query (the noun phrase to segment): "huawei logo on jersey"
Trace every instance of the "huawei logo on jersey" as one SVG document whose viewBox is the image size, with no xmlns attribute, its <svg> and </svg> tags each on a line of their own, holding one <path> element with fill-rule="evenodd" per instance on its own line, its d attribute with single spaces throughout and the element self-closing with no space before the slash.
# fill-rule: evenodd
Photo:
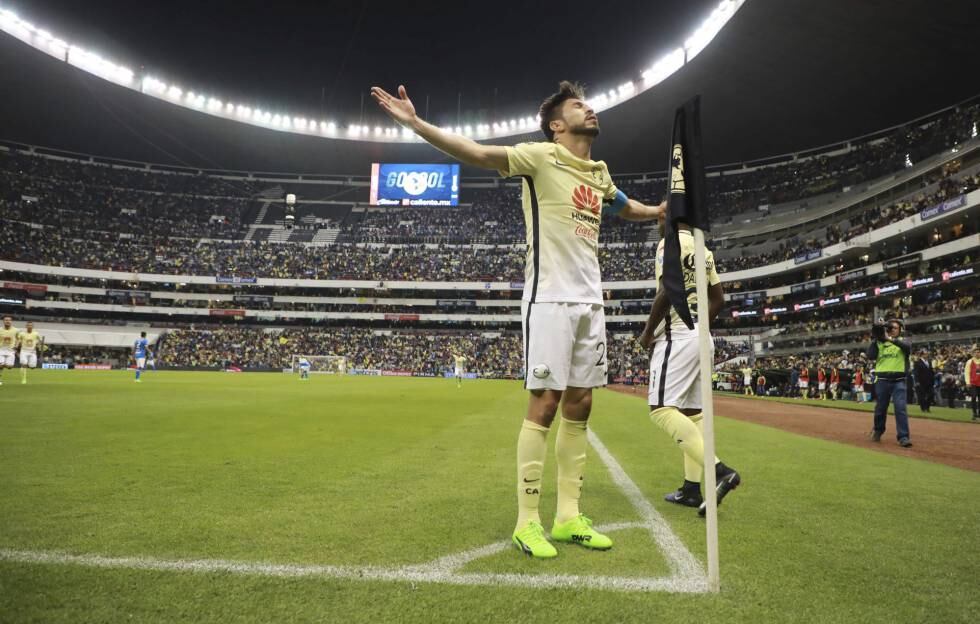
<svg viewBox="0 0 980 624">
<path fill-rule="evenodd" d="M 600 200 L 598 195 L 589 187 L 585 185 L 581 185 L 575 189 L 573 196 L 573 203 L 577 209 L 585 211 L 591 211 L 594 215 L 598 215 L 600 211 Z"/>
</svg>

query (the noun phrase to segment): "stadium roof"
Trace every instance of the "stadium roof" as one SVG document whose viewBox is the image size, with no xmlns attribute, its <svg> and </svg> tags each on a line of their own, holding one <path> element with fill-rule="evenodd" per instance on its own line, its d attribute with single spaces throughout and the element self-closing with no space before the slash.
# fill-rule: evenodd
<svg viewBox="0 0 980 624">
<path fill-rule="evenodd" d="M 616 3 L 615 10 L 597 11 L 594 3 L 486 5 L 455 3 L 418 12 L 360 3 L 322 8 L 279 3 L 271 17 L 267 3 L 192 4 L 180 11 L 179 3 L 138 3 L 123 12 L 109 2 L 51 2 L 5 6 L 115 57 L 198 84 L 215 85 L 224 94 L 315 112 L 322 106 L 347 117 L 360 116 L 360 99 L 375 82 L 391 88 L 404 81 L 421 110 L 427 93 L 431 120 L 441 124 L 456 118 L 458 93 L 462 115 L 512 114 L 530 110 L 565 77 L 604 87 L 628 80 L 659 55 L 683 42 L 673 32 L 689 33 L 718 2 L 714 0 Z M 749 0 L 706 49 L 668 80 L 601 115 L 603 134 L 593 156 L 607 160 L 614 172 L 663 169 L 673 108 L 694 92 L 704 95 L 705 150 L 711 163 L 743 161 L 832 143 L 903 122 L 974 95 L 978 86 L 963 69 L 980 50 L 975 34 L 980 18 L 967 0 L 937 4 L 871 0 L 814 2 Z M 199 167 L 365 174 L 369 162 L 380 160 L 433 161 L 443 157 L 426 146 L 367 144 L 290 135 L 225 121 L 148 98 L 89 76 L 0 34 L 0 85 L 8 96 L 0 101 L 0 138 L 110 156 Z M 365 96 L 363 121 L 370 126 L 384 119 Z M 561 36 L 585 28 L 588 32 L 568 40 L 577 44 L 560 45 Z M 503 143 L 540 138 L 535 132 Z M 480 36 L 488 43 L 471 45 Z"/>
</svg>

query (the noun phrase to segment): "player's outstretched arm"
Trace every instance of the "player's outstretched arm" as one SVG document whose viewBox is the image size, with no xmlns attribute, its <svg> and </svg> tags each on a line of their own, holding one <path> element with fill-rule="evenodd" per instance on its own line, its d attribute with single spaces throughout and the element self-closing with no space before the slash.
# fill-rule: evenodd
<svg viewBox="0 0 980 624">
<path fill-rule="evenodd" d="M 397 123 L 412 130 L 435 148 L 462 162 L 472 166 L 494 170 L 508 170 L 508 160 L 505 148 L 501 146 L 483 145 L 463 136 L 447 132 L 425 121 L 418 116 L 404 86 L 400 84 L 397 98 L 379 87 L 372 87 L 371 95 L 383 110 Z"/>
<path fill-rule="evenodd" d="M 660 204 L 655 206 L 647 205 L 632 199 L 627 199 L 626 204 L 621 211 L 617 213 L 620 218 L 631 221 L 649 221 L 658 219 L 666 212 L 666 201 L 661 202 Z"/>
</svg>

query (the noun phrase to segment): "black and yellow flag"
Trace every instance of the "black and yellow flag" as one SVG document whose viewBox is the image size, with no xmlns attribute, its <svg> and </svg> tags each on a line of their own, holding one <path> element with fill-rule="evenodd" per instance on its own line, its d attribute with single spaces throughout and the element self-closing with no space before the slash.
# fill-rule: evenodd
<svg viewBox="0 0 980 624">
<path fill-rule="evenodd" d="M 694 321 L 687 300 L 678 233 L 678 224 L 683 223 L 707 231 L 709 226 L 706 202 L 705 176 L 701 142 L 700 109 L 700 96 L 695 96 L 676 111 L 673 129 L 669 163 L 668 194 L 663 267 L 663 283 L 669 302 L 689 329 L 694 329 Z"/>
</svg>

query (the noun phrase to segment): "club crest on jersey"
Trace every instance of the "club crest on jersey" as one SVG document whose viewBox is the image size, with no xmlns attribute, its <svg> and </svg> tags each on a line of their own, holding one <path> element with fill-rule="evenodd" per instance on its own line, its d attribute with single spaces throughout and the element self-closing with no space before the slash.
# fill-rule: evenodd
<svg viewBox="0 0 980 624">
<path fill-rule="evenodd" d="M 683 153 L 680 143 L 673 146 L 671 158 L 670 193 L 675 193 L 682 194 L 686 192 L 684 173 Z"/>
<path fill-rule="evenodd" d="M 575 190 L 572 197 L 575 207 L 580 210 L 587 211 L 591 211 L 594 215 L 598 215 L 600 211 L 600 198 L 591 188 L 585 185 L 580 185 Z"/>
</svg>

